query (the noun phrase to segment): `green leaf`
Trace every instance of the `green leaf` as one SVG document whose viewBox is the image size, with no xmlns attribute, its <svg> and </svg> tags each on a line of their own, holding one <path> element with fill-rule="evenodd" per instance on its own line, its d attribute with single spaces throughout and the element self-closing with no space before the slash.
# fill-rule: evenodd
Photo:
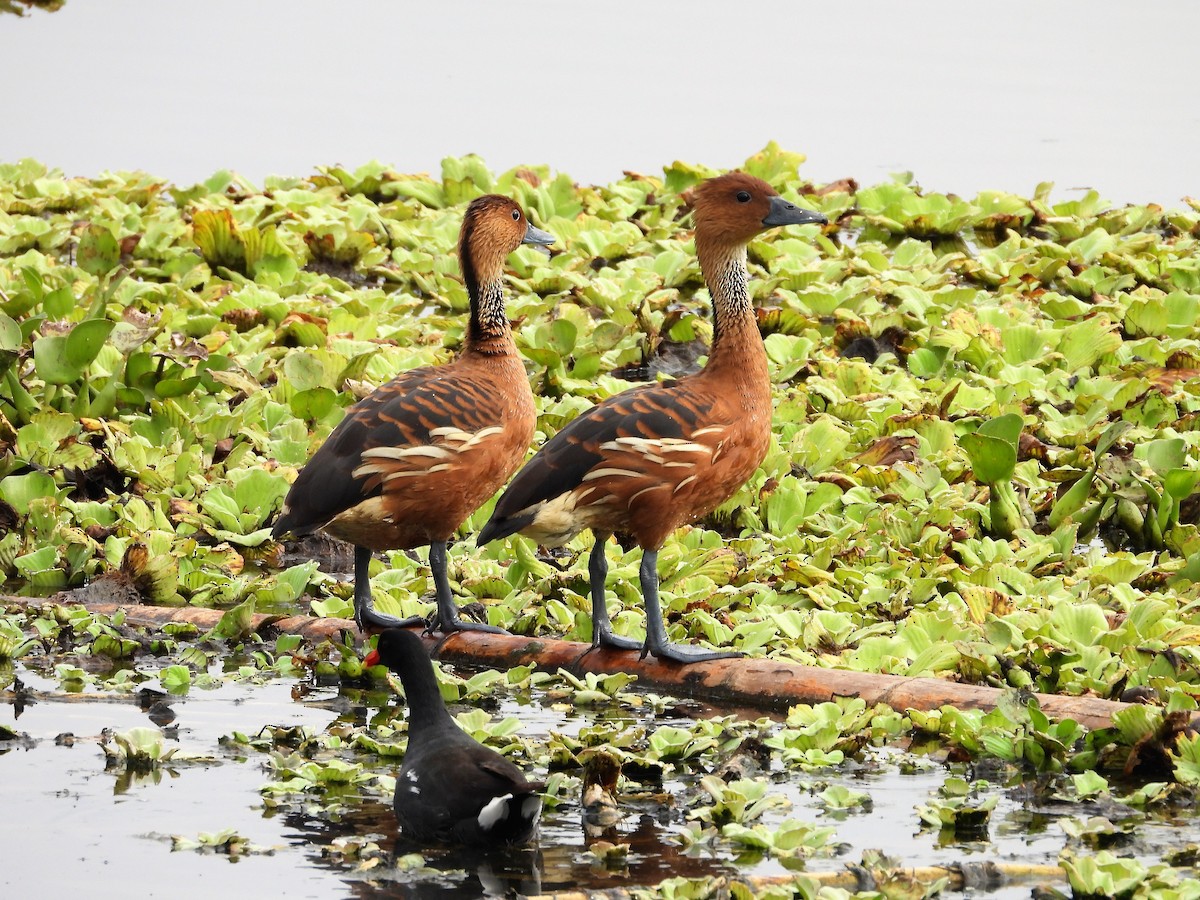
<svg viewBox="0 0 1200 900">
<path fill-rule="evenodd" d="M 19 349 L 23 342 L 20 326 L 8 315 L 0 313 L 0 351 L 15 351 Z"/>
<path fill-rule="evenodd" d="M 1116 351 L 1122 344 L 1121 337 L 1113 325 L 1101 317 L 1096 317 L 1073 323 L 1064 331 L 1057 350 L 1064 356 L 1065 367 L 1068 372 L 1075 373 L 1090 369 L 1100 357 Z"/>
<path fill-rule="evenodd" d="M 47 336 L 37 339 L 34 343 L 35 370 L 46 382 L 52 384 L 69 384 L 78 380 L 87 366 L 96 358 L 115 325 L 110 320 L 94 319 L 79 323 L 65 336 L 59 335 Z"/>
<path fill-rule="evenodd" d="M 0 478 L 0 498 L 9 503 L 20 516 L 29 515 L 31 501 L 40 498 L 57 496 L 57 487 L 53 478 L 46 473 L 34 471 L 21 475 L 12 475 Z"/>
<path fill-rule="evenodd" d="M 1193 734 L 1179 736 L 1171 753 L 1176 779 L 1179 783 L 1194 786 L 1200 786 L 1200 735 Z"/>
<path fill-rule="evenodd" d="M 186 693 L 191 683 L 191 671 L 187 666 L 176 664 L 165 666 L 159 673 L 160 682 L 167 691 L 173 694 L 182 694 Z"/>
<path fill-rule="evenodd" d="M 73 383 L 81 377 L 82 373 L 80 369 L 70 364 L 67 357 L 67 338 L 63 334 L 39 337 L 33 344 L 35 372 L 46 384 L 60 385 Z"/>
<path fill-rule="evenodd" d="M 212 637 L 233 641 L 240 640 L 253 633 L 253 620 L 255 604 L 255 598 L 251 597 L 225 612 L 217 624 L 210 633 Z"/>
<path fill-rule="evenodd" d="M 1009 481 L 1013 477 L 1017 459 L 1017 449 L 1015 444 L 1000 438 L 978 433 L 965 435 L 960 438 L 960 445 L 967 454 L 977 482 L 992 484 Z"/>
<path fill-rule="evenodd" d="M 283 361 L 283 372 L 289 384 L 293 386 L 298 393 L 321 387 L 325 384 L 325 368 L 321 360 L 309 352 L 291 352 Z"/>
<path fill-rule="evenodd" d="M 1186 463 L 1186 444 L 1182 438 L 1167 438 L 1148 442 L 1145 446 L 1145 457 L 1147 462 L 1156 473 L 1162 476 L 1171 470 L 1183 468 Z"/>
<path fill-rule="evenodd" d="M 290 409 L 298 417 L 311 421 L 321 420 L 332 411 L 336 404 L 337 394 L 329 388 L 323 387 L 317 387 L 312 389 L 301 391 L 293 395 L 289 402 Z"/>
<path fill-rule="evenodd" d="M 78 301 L 71 289 L 67 287 L 63 287 L 51 292 L 44 297 L 42 310 L 50 319 L 63 319 L 69 317 L 75 308 Z"/>
<path fill-rule="evenodd" d="M 984 422 L 978 429 L 979 434 L 995 437 L 1005 441 L 1016 447 L 1018 443 L 1023 426 L 1023 420 L 1021 416 L 1015 413 L 1010 413 Z"/>
<path fill-rule="evenodd" d="M 918 378 L 929 378 L 941 371 L 949 351 L 948 347 L 921 347 L 909 354 L 907 364 L 909 371 Z"/>
<path fill-rule="evenodd" d="M 81 235 L 76 255 L 77 264 L 86 272 L 95 276 L 103 275 L 115 268 L 119 261 L 120 253 L 117 239 L 108 228 L 95 224 L 89 224 Z"/>
</svg>

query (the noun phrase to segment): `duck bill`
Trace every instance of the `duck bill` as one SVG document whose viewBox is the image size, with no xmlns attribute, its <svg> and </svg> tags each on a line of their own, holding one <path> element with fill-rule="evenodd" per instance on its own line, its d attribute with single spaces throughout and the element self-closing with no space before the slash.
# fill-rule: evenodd
<svg viewBox="0 0 1200 900">
<path fill-rule="evenodd" d="M 813 211 L 804 209 L 777 195 L 770 198 L 770 209 L 767 216 L 762 221 L 763 226 L 768 227 L 791 225 L 814 224 L 827 224 L 829 220 L 823 215 Z"/>
<path fill-rule="evenodd" d="M 543 252 L 548 256 L 550 255 L 549 246 L 553 244 L 556 239 L 554 235 L 548 232 L 535 227 L 532 223 L 527 223 L 527 229 L 521 243 L 532 245 Z"/>
</svg>

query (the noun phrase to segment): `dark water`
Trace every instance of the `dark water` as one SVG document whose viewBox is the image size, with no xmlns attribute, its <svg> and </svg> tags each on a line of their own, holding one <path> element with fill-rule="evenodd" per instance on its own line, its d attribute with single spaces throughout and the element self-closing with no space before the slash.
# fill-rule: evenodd
<svg viewBox="0 0 1200 900">
<path fill-rule="evenodd" d="M 362 692 L 304 686 L 289 678 L 258 685 L 226 683 L 213 690 L 196 689 L 172 701 L 171 746 L 211 760 L 167 765 L 159 773 L 128 778 L 106 768 L 97 737 L 104 728 L 122 731 L 151 721 L 134 702 L 65 702 L 48 695 L 17 713 L 11 701 L 0 705 L 0 721 L 25 735 L 20 741 L 0 743 L 1 842 L 0 896 L 31 896 L 52 885 L 56 893 L 87 897 L 190 896 L 185 888 L 203 878 L 203 896 L 384 897 L 460 900 L 480 897 L 653 885 L 673 875 L 785 875 L 788 870 L 771 857 L 733 861 L 728 852 L 684 851 L 668 839 L 680 829 L 703 769 L 682 763 L 645 797 L 619 796 L 626 818 L 599 838 L 631 845 L 626 866 L 609 870 L 592 862 L 576 793 L 568 790 L 561 805 L 545 814 L 537 850 L 484 855 L 472 852 L 424 851 L 401 840 L 386 799 L 343 794 L 338 812 L 314 794 L 311 803 L 268 809 L 258 788 L 273 778 L 260 751 L 222 747 L 218 739 L 235 731 L 254 734 L 265 725 L 305 725 L 318 732 L 339 721 L 363 723 L 369 714 Z M 892 748 L 868 748 L 861 757 L 834 770 L 775 772 L 772 790 L 785 795 L 791 805 L 765 813 L 762 821 L 775 828 L 786 817 L 833 827 L 840 852 L 808 860 L 809 871 L 838 870 L 875 848 L 910 866 L 989 861 L 1055 864 L 1066 838 L 1051 816 L 1032 817 L 1020 787 L 993 787 L 1000 797 L 988 831 L 977 840 L 963 840 L 921 828 L 914 808 L 935 796 L 947 772 L 934 758 L 902 771 L 900 763 L 915 758 Z M 573 709 L 502 701 L 492 718 L 520 717 L 523 737 L 537 742 L 615 716 L 627 725 L 686 724 L 674 717 L 613 707 Z M 189 837 L 231 828 L 254 844 L 276 848 L 271 855 L 230 856 L 172 849 L 171 834 Z M 325 848 L 345 836 L 375 841 L 389 857 L 371 872 L 356 872 L 354 863 L 331 857 Z M 1192 831 L 1148 820 L 1139 825 L 1140 854 L 1152 863 L 1165 847 L 1181 846 Z M 832 815 L 822 809 L 815 794 L 834 783 L 870 793 L 871 811 Z M 29 689 L 53 693 L 58 684 L 18 665 L 16 673 Z M 388 860 L 414 851 L 425 855 L 425 868 L 418 872 L 396 870 Z M 1027 883 L 988 894 L 997 898 L 1028 897 Z M 1086 809 L 1064 804 L 1056 815 L 1091 815 Z M 55 743 L 64 731 L 76 735 L 73 747 Z M 376 759 L 374 764 L 393 772 L 397 764 Z"/>
<path fill-rule="evenodd" d="M 231 167 L 259 184 L 266 174 L 306 175 L 318 164 L 358 165 L 376 157 L 403 171 L 437 171 L 441 157 L 477 151 L 496 169 L 543 162 L 584 182 L 607 183 L 626 169 L 654 172 L 675 159 L 733 167 L 770 140 L 809 156 L 802 175 L 821 182 L 851 175 L 869 184 L 908 169 L 929 189 L 970 194 L 989 187 L 1029 193 L 1040 180 L 1055 180 L 1060 191 L 1091 186 L 1113 201 L 1178 204 L 1183 194 L 1200 195 L 1195 163 L 1200 124 L 1193 77 L 1200 5 L 1184 0 L 1135 5 L 1113 0 L 1016 0 L 990 5 L 936 2 L 793 3 L 788 0 L 614 0 L 601 4 L 420 0 L 411 3 L 217 0 L 189 5 L 139 0 L 69 1 L 58 13 L 0 17 L 0 58 L 4 59 L 0 161 L 31 155 L 75 175 L 138 167 L 186 184 Z"/>
</svg>

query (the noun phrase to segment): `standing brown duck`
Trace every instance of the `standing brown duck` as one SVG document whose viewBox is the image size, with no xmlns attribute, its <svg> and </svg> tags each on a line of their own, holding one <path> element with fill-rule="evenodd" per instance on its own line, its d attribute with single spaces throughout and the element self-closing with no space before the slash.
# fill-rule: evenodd
<svg viewBox="0 0 1200 900">
<path fill-rule="evenodd" d="M 506 257 L 522 243 L 547 247 L 555 238 L 530 224 L 520 206 L 508 197 L 487 194 L 470 202 L 464 216 L 458 247 L 463 276 L 470 298 L 470 315 L 464 350 L 451 364 L 405 371 L 353 406 L 293 482 L 271 534 L 277 538 L 289 532 L 299 536 L 321 529 L 355 545 L 355 618 L 362 630 L 416 624 L 420 619 L 400 620 L 373 610 L 368 569 L 372 551 L 409 549 L 428 544 L 437 602 L 435 626 L 446 632 L 468 629 L 498 632 L 502 629 L 460 620 L 446 573 L 447 541 L 470 514 L 491 497 L 518 467 L 532 439 L 536 418 L 533 396 L 506 317 L 502 277 Z"/>
<path fill-rule="evenodd" d="M 824 217 L 788 202 L 763 181 L 739 172 L 708 180 L 697 189 L 694 202 L 696 251 L 713 300 L 714 338 L 705 369 L 682 379 L 633 388 L 614 396 L 578 416 L 547 442 L 510 483 L 478 538 L 480 544 L 519 532 L 546 546 L 560 546 L 588 527 L 597 538 L 589 559 L 594 645 L 631 649 L 639 644 L 613 634 L 605 603 L 606 541 L 614 533 L 629 534 L 644 550 L 639 574 L 645 604 L 646 636 L 641 653 L 684 663 L 739 655 L 669 643 L 658 597 L 657 553 L 669 535 L 680 526 L 704 516 L 731 497 L 751 476 L 767 453 L 771 428 L 772 404 L 767 358 L 747 289 L 746 244 L 768 227 L 827 222 Z"/>
</svg>

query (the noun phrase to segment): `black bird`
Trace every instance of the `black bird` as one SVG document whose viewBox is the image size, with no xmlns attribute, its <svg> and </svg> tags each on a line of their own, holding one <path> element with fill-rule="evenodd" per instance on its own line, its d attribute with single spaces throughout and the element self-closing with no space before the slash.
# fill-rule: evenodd
<svg viewBox="0 0 1200 900">
<path fill-rule="evenodd" d="M 407 751 L 397 781 L 394 810 L 402 830 L 409 838 L 421 843 L 453 843 L 480 846 L 517 845 L 529 842 L 536 835 L 542 804 L 543 782 L 530 782 L 514 764 L 490 748 L 485 747 L 461 730 L 445 707 L 431 663 L 417 634 L 395 627 L 380 632 L 377 649 L 363 659 L 366 666 L 383 664 L 401 678 L 409 708 Z"/>
</svg>

